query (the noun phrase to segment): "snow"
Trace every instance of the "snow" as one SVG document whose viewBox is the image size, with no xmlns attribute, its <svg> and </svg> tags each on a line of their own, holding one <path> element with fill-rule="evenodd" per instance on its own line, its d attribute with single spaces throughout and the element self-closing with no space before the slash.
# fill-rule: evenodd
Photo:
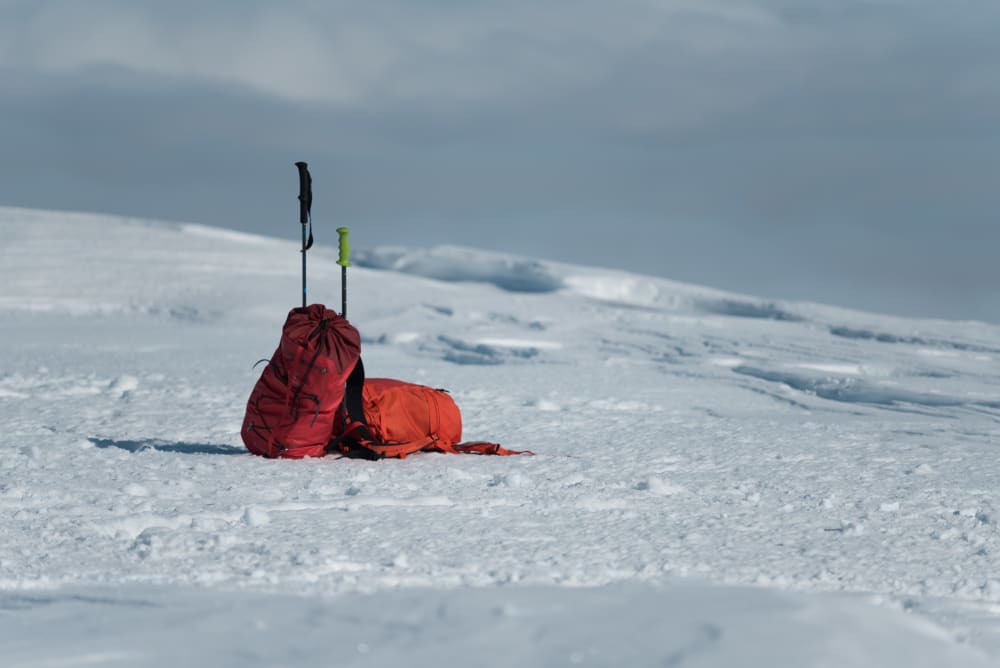
<svg viewBox="0 0 1000 668">
<path fill-rule="evenodd" d="M 431 589 L 410 586 L 375 594 L 347 594 L 334 598 L 141 585 L 112 588 L 67 589 L 54 593 L 24 592 L 4 597 L 7 666 L 150 665 L 237 665 L 248 666 L 309 665 L 393 667 L 418 665 L 535 666 L 836 666 L 845 668 L 893 665 L 924 667 L 987 665 L 968 648 L 950 641 L 948 634 L 917 616 L 890 611 L 850 596 L 797 596 L 770 589 L 687 583 L 644 585 L 622 583 L 600 588 L 519 587 Z M 37 645 L 38 627 L 57 630 L 59 642 Z M 177 642 L 179 633 L 191 632 L 185 642 Z M 405 559 L 392 566 L 408 567 Z"/>
<path fill-rule="evenodd" d="M 268 461 L 246 454 L 238 436 L 246 398 L 301 289 L 295 224 L 288 224 L 288 242 L 190 225 L 0 208 L 0 659 L 3 666 L 84 665 L 433 665 L 916 666 L 995 666 L 1000 658 L 1000 538 L 994 441 L 1000 433 L 1000 328 L 980 323 L 907 320 L 810 304 L 777 302 L 630 274 L 456 248 L 368 250 L 350 271 L 348 315 L 361 331 L 367 372 L 448 388 L 463 409 L 466 436 L 537 452 L 535 457 L 416 456 L 403 461 Z M 309 251 L 310 298 L 339 307 L 340 271 L 334 246 Z M 370 243 L 358 228 L 354 245 Z"/>
</svg>

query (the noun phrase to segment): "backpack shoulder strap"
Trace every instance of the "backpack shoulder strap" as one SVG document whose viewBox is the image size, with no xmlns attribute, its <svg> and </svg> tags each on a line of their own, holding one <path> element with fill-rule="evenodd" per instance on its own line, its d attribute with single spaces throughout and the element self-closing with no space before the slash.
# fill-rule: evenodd
<svg viewBox="0 0 1000 668">
<path fill-rule="evenodd" d="M 352 372 L 346 381 L 344 403 L 347 419 L 347 427 L 344 431 L 345 436 L 349 434 L 350 428 L 360 424 L 360 431 L 356 430 L 354 437 L 371 439 L 372 435 L 368 429 L 364 413 L 363 392 L 365 377 L 365 372 L 362 359 L 359 357 Z"/>
</svg>

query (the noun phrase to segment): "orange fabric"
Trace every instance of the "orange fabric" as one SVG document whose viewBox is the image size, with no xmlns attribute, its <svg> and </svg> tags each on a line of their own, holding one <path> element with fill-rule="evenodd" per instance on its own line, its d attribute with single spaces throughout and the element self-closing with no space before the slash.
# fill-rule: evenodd
<svg viewBox="0 0 1000 668">
<path fill-rule="evenodd" d="M 347 456 L 370 456 L 374 458 L 404 458 L 416 452 L 427 451 L 455 454 L 474 454 L 507 456 L 518 454 L 534 454 L 529 451 L 516 451 L 503 448 L 498 444 L 482 442 L 461 443 L 462 423 L 459 408 L 446 391 L 392 379 L 372 378 L 365 380 L 363 391 L 364 416 L 373 439 L 350 439 L 351 432 L 360 428 L 360 422 L 346 427 L 345 436 L 334 440 L 332 448 Z M 365 452 L 357 453 L 356 447 L 362 448 Z"/>
<path fill-rule="evenodd" d="M 462 428 L 461 416 L 457 405 L 446 392 L 428 387 L 390 379 L 375 378 L 364 381 L 363 400 L 365 416 L 375 441 L 386 444 L 396 444 L 420 441 L 434 435 L 437 443 L 453 445 L 461 440 Z"/>
</svg>

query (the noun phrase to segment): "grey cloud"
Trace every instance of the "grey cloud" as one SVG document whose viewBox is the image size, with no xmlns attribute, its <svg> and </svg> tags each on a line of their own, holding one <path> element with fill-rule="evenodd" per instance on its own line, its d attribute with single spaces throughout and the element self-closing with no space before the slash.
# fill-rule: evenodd
<svg viewBox="0 0 1000 668">
<path fill-rule="evenodd" d="M 279 235 L 294 216 L 294 160 L 309 160 L 317 182 L 317 219 L 357 225 L 362 245 L 458 243 L 617 266 L 778 297 L 811 299 L 901 313 L 1000 319 L 1000 303 L 989 288 L 1000 276 L 984 249 L 997 243 L 1000 94 L 1000 51 L 993 34 L 1000 8 L 990 3 L 870 2 L 648 2 L 370 3 L 160 2 L 0 3 L 0 147 L 0 203 L 75 208 L 202 221 Z"/>
</svg>

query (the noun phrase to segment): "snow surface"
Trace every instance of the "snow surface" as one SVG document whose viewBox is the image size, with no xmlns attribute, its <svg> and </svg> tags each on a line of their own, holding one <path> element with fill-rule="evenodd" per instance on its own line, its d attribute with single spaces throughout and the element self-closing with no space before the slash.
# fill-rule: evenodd
<svg viewBox="0 0 1000 668">
<path fill-rule="evenodd" d="M 449 388 L 463 409 L 466 437 L 536 451 L 536 457 L 416 456 L 404 461 L 268 461 L 246 454 L 238 437 L 245 401 L 260 371 L 251 365 L 272 353 L 286 314 L 299 298 L 298 225 L 288 224 L 289 242 L 204 227 L 79 214 L 0 209 L 0 648 L 0 666 L 140 665 L 243 665 L 980 666 L 1000 665 L 1000 537 L 994 440 L 1000 433 L 1000 328 L 979 323 L 907 320 L 808 304 L 775 302 L 629 274 L 453 248 L 367 250 L 350 271 L 348 315 L 362 332 L 366 372 Z M 320 246 L 308 256 L 311 299 L 339 307 L 340 273 L 334 246 Z M 363 230 L 354 230 L 354 245 L 371 245 Z"/>
</svg>

